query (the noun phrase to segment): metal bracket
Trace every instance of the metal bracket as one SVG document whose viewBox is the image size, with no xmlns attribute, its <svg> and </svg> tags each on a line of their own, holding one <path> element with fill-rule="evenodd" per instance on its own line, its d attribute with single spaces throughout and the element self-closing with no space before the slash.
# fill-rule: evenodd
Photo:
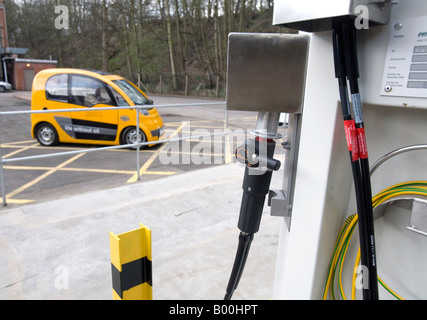
<svg viewBox="0 0 427 320">
<path fill-rule="evenodd" d="M 289 232 L 291 227 L 292 207 L 294 193 L 297 167 L 299 150 L 299 146 L 301 130 L 302 114 L 289 114 L 287 126 L 283 139 L 282 145 L 284 150 L 285 159 L 283 165 L 283 173 L 282 190 L 270 190 L 269 197 L 269 204 L 271 208 L 271 215 L 284 217 Z"/>
<path fill-rule="evenodd" d="M 390 199 L 381 204 L 374 209 L 373 214 L 375 220 L 383 216 L 390 205 L 397 205 L 402 208 L 407 210 L 411 210 L 411 216 L 408 228 L 406 229 L 425 236 L 427 236 L 427 197 L 420 196 L 414 197 L 408 196 L 404 196 L 398 196 Z"/>
<path fill-rule="evenodd" d="M 290 227 L 292 214 L 292 205 L 288 201 L 286 197 L 285 191 L 276 189 L 276 190 L 269 190 L 268 204 L 270 207 L 270 215 L 272 216 L 283 217 L 285 220 L 289 231 Z"/>
<path fill-rule="evenodd" d="M 270 190 L 269 194 L 268 203 L 268 204 L 271 208 L 270 212 L 271 216 L 275 216 L 282 217 L 285 219 L 289 230 L 292 215 L 291 213 L 292 209 L 292 205 L 287 201 L 285 192 L 282 190 Z"/>
<path fill-rule="evenodd" d="M 269 191 L 268 204 L 271 208 L 270 212 L 271 216 L 285 217 L 290 216 L 286 209 L 287 209 L 287 204 L 285 192 L 283 190 L 279 190 L 275 189 L 277 190 L 271 190 Z"/>
<path fill-rule="evenodd" d="M 408 230 L 427 236 L 427 201 L 418 199 L 415 199 L 413 203 L 411 215 L 410 224 L 407 228 Z"/>
</svg>

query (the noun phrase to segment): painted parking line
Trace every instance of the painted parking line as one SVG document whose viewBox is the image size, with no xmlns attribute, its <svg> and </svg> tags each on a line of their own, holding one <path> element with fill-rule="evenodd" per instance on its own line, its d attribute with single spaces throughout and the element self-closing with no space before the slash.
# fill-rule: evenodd
<svg viewBox="0 0 427 320">
<path fill-rule="evenodd" d="M 37 200 L 33 200 L 17 199 L 11 199 L 7 198 L 7 203 L 10 204 L 26 204 L 33 203 Z"/>
<path fill-rule="evenodd" d="M 165 143 L 150 157 L 140 169 L 139 172 L 139 177 L 146 173 L 148 169 L 157 158 L 159 155 L 168 144 L 169 143 Z M 173 139 L 184 127 L 187 123 L 183 122 L 180 127 L 173 132 L 168 138 L 169 139 Z M 127 182 L 128 184 L 131 183 L 138 181 L 138 173 L 135 173 Z"/>
<path fill-rule="evenodd" d="M 36 144 L 24 147 L 22 147 L 19 149 L 15 151 L 13 151 L 9 153 L 4 156 L 3 155 L 3 159 L 6 159 L 11 157 L 15 155 L 25 151 L 33 148 L 39 145 L 38 143 Z M 5 148 L 5 146 L 3 145 L 0 147 Z"/>
<path fill-rule="evenodd" d="M 20 171 L 18 170 L 29 171 L 49 171 L 53 169 L 57 169 L 57 171 L 68 172 L 77 172 L 98 173 L 114 174 L 129 175 L 134 175 L 136 171 L 124 170 L 100 169 L 76 168 L 54 168 L 50 167 L 30 166 L 4 166 L 3 168 L 7 170 L 13 170 Z M 176 172 L 162 171 L 146 171 L 145 174 L 150 175 L 171 175 L 176 174 Z"/>
<path fill-rule="evenodd" d="M 30 140 L 28 141 L 11 142 L 5 143 L 0 145 L 1 148 L 6 149 L 19 149 L 19 152 L 27 150 L 30 148 L 32 149 L 49 150 L 53 150 L 57 151 L 62 150 L 69 151 L 78 150 L 93 149 L 98 147 L 95 146 L 91 148 L 90 145 L 86 145 L 83 147 L 73 147 L 72 144 L 68 145 L 59 145 L 50 147 L 46 146 L 43 146 L 38 143 L 34 144 L 30 146 L 23 146 L 20 144 L 33 143 L 35 140 Z M 131 149 L 121 148 L 122 149 L 109 149 L 104 151 L 113 152 L 135 152 Z M 141 150 L 141 152 L 151 153 L 155 151 L 147 149 L 145 150 Z M 8 159 L 11 156 L 11 152 L 7 155 Z M 6 156 L 2 157 L 6 159 Z"/>
<path fill-rule="evenodd" d="M 133 175 L 129 180 L 131 183 L 136 175 L 135 171 L 123 170 L 94 169 L 80 168 L 67 168 L 64 166 L 68 165 L 82 156 L 86 155 L 86 153 L 82 153 L 63 163 L 55 167 L 27 166 L 4 166 L 3 169 L 8 170 L 30 170 L 47 171 L 35 179 L 7 194 L 6 199 L 8 203 L 19 204 L 24 204 L 33 202 L 36 200 L 14 199 L 12 198 L 41 181 L 54 173 L 59 171 L 84 172 Z M 163 148 L 156 151 L 150 150 L 142 150 L 143 153 L 154 153 L 141 169 L 141 174 L 150 175 L 173 175 L 177 172 L 167 171 L 149 171 L 148 169 L 158 155 L 159 155 Z M 19 148 L 19 149 L 11 152 L 4 156 L 3 159 L 10 158 L 15 155 L 30 149 L 39 147 L 39 143 L 28 146 L 20 146 L 18 145 L 35 141 L 33 140 L 27 141 L 15 142 L 1 145 L 2 148 Z M 129 151 L 134 152 L 134 150 L 113 149 L 107 151 Z M 181 129 L 173 130 L 173 134 L 169 137 L 174 137 Z M 44 149 L 53 149 L 58 150 L 58 147 L 41 147 Z M 84 148 L 72 148 L 77 150 Z"/>
<path fill-rule="evenodd" d="M 103 173 L 120 174 L 126 174 L 130 175 L 134 174 L 134 171 L 126 170 L 118 170 L 102 169 L 98 169 L 76 168 L 58 168 L 57 171 L 79 172 Z M 7 165 L 3 167 L 3 168 L 7 170 L 14 170 L 35 171 L 48 171 L 54 169 L 53 167 L 31 166 L 11 166 Z"/>
<path fill-rule="evenodd" d="M 127 183 L 137 182 L 138 174 L 133 170 L 89 169 L 91 168 L 79 168 L 65 167 L 86 154 L 82 153 L 56 166 L 51 167 L 45 166 L 12 166 L 10 165 L 2 167 L 6 170 L 24 170 L 47 171 L 38 177 L 6 195 L 7 202 L 17 204 L 23 204 L 37 201 L 36 200 L 14 199 L 13 198 L 56 172 L 62 171 L 75 172 L 86 172 L 112 174 L 119 174 L 131 176 Z M 203 129 L 224 129 L 223 127 L 215 125 L 212 121 L 183 121 L 172 123 L 168 123 L 166 129 L 168 133 L 172 133 L 168 136 L 168 139 L 173 139 L 179 134 L 185 135 L 189 134 L 189 142 L 204 142 L 198 138 L 191 139 L 191 133 L 195 133 L 194 130 Z M 31 149 L 51 149 L 57 150 L 61 149 L 70 150 L 84 150 L 85 147 L 64 146 L 46 147 L 42 146 L 38 143 L 33 144 L 35 140 L 25 140 L 27 141 L 10 142 L 1 144 L 1 148 L 10 149 L 17 149 L 3 156 L 3 159 L 11 158 L 18 154 Z M 146 175 L 173 175 L 177 173 L 172 171 L 149 171 L 150 167 L 161 153 L 168 153 L 169 151 L 165 149 L 168 144 L 164 143 L 158 150 L 146 149 L 140 151 L 151 155 L 150 157 L 139 170 L 139 176 Z M 219 154 L 211 153 L 210 156 L 225 156 L 225 163 L 231 162 L 233 157 L 232 144 L 227 136 L 224 154 Z M 109 152 L 115 151 L 126 152 L 135 152 L 135 150 L 125 149 L 110 149 Z M 240 120 L 240 124 L 246 120 L 254 120 L 252 116 L 245 119 L 235 119 L 236 121 Z M 181 150 L 179 154 L 184 154 L 189 153 Z M 234 128 L 229 124 L 228 129 Z"/>
<path fill-rule="evenodd" d="M 24 185 L 18 188 L 6 195 L 6 201 L 10 203 L 16 203 L 16 200 L 12 199 L 12 198 L 34 185 L 51 175 L 56 172 L 60 169 L 68 165 L 86 154 L 87 153 L 81 153 L 53 168 L 36 178 Z M 26 201 L 26 203 L 30 202 L 34 202 L 36 200 L 19 200 L 22 201 Z"/>
<path fill-rule="evenodd" d="M 17 145 L 29 143 L 33 143 L 36 141 L 33 139 L 31 140 L 20 141 L 14 142 L 7 142 L 2 144 L 2 148 L 4 146 L 9 146 L 14 147 L 12 146 L 20 147 L 15 145 Z"/>
</svg>

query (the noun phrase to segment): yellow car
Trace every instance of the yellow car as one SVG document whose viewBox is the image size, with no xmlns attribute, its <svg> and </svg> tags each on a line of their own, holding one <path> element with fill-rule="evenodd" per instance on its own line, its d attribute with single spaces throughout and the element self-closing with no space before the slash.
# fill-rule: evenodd
<svg viewBox="0 0 427 320">
<path fill-rule="evenodd" d="M 35 113 L 31 114 L 32 130 L 32 137 L 37 139 L 42 146 L 53 146 L 59 143 L 75 143 L 107 145 L 133 144 L 137 142 L 137 122 L 136 109 L 108 110 L 111 107 L 127 107 L 147 105 L 145 109 L 140 109 L 139 120 L 141 142 L 157 141 L 162 138 L 164 130 L 164 123 L 157 110 L 152 106 L 153 102 L 139 89 L 133 84 L 122 77 L 102 72 L 77 69 L 46 69 L 38 73 L 33 82 L 31 107 L 33 111 L 59 109 L 68 111 L 57 113 Z M 96 110 L 100 108 L 108 108 L 106 110 Z M 82 110 L 77 112 L 73 110 Z"/>
</svg>

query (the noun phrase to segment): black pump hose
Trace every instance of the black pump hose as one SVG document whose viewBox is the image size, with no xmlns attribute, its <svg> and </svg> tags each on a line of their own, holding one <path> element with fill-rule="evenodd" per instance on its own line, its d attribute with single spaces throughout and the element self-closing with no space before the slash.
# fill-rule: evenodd
<svg viewBox="0 0 427 320">
<path fill-rule="evenodd" d="M 362 265 L 366 266 L 368 270 L 368 283 L 363 285 L 363 300 L 378 300 L 378 290 L 375 245 L 374 226 L 372 210 L 372 198 L 367 147 L 364 129 L 363 116 L 360 99 L 358 80 L 359 74 L 357 56 L 356 34 L 351 20 L 340 20 L 334 22 L 333 35 L 333 42 L 335 69 L 335 75 L 338 80 L 344 124 L 351 161 L 356 197 L 356 202 L 359 219 L 359 236 Z M 347 83 L 346 79 L 348 79 L 352 98 L 353 112 L 355 119 L 352 118 L 348 93 Z"/>
<path fill-rule="evenodd" d="M 231 300 L 233 294 L 238 285 L 244 269 L 251 244 L 253 240 L 254 236 L 253 234 L 248 234 L 241 232 L 239 236 L 239 242 L 235 260 L 232 271 L 226 291 L 225 295 L 224 300 Z"/>
</svg>

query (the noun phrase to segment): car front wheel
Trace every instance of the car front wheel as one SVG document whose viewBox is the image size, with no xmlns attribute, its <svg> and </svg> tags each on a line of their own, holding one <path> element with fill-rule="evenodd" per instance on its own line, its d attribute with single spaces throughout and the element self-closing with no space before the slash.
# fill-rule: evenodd
<svg viewBox="0 0 427 320">
<path fill-rule="evenodd" d="M 44 146 L 54 146 L 58 144 L 59 140 L 57 132 L 53 126 L 47 123 L 42 123 L 37 127 L 36 132 L 36 136 L 39 143 Z"/>
<path fill-rule="evenodd" d="M 121 140 L 124 145 L 137 143 L 137 134 L 136 127 L 131 127 L 126 129 L 125 129 L 122 135 L 122 139 Z M 140 128 L 140 143 L 143 143 L 147 141 L 147 139 L 143 131 Z M 135 145 L 134 147 L 131 147 L 136 149 Z"/>
</svg>

